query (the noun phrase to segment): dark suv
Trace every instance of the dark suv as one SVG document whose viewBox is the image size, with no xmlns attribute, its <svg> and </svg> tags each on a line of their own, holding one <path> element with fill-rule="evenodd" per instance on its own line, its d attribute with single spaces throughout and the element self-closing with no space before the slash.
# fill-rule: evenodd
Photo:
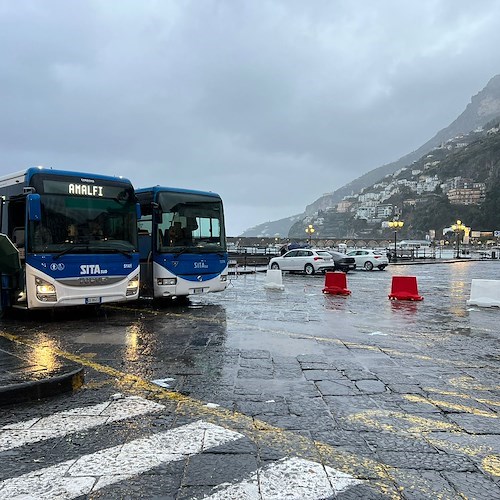
<svg viewBox="0 0 500 500">
<path fill-rule="evenodd" d="M 356 265 L 354 257 L 349 257 L 342 253 L 334 251 L 329 251 L 330 255 L 331 254 L 335 264 L 335 269 L 346 273 L 356 269 Z"/>
</svg>

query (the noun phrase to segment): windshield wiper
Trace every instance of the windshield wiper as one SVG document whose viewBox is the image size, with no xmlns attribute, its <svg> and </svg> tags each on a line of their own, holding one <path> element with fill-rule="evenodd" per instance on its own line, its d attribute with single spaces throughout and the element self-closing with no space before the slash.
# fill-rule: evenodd
<svg viewBox="0 0 500 500">
<path fill-rule="evenodd" d="M 54 261 L 55 260 L 68 253 L 78 248 L 81 249 L 88 249 L 88 245 L 74 244 L 76 245 L 72 245 L 58 253 L 53 256 Z"/>
<path fill-rule="evenodd" d="M 175 257 L 177 257 L 182 254 L 189 252 L 196 253 L 191 250 L 193 249 L 184 248 L 182 249 L 178 251 L 172 252 L 173 253 Z"/>
<path fill-rule="evenodd" d="M 119 253 L 120 253 L 130 258 L 132 258 L 132 252 L 130 251 L 120 249 L 111 247 L 113 248 L 108 249 Z"/>
</svg>

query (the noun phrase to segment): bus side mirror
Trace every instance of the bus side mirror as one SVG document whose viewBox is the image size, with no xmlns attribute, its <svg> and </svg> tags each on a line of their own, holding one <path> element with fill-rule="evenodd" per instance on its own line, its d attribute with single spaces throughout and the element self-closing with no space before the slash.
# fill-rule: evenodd
<svg viewBox="0 0 500 500">
<path fill-rule="evenodd" d="M 27 198 L 28 210 L 28 219 L 31 221 L 41 221 L 41 204 L 40 195 L 35 193 L 31 193 L 33 194 L 28 194 Z"/>
<path fill-rule="evenodd" d="M 136 203 L 136 212 L 137 220 L 140 220 L 142 216 L 141 207 L 140 203 Z"/>
</svg>

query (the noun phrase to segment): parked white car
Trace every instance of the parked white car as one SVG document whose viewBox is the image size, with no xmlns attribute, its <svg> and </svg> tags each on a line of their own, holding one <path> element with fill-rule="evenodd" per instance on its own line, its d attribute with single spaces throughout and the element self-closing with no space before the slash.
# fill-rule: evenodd
<svg viewBox="0 0 500 500">
<path fill-rule="evenodd" d="M 363 268 L 368 271 L 372 271 L 375 267 L 380 270 L 384 270 L 389 263 L 386 253 L 375 250 L 362 249 L 358 250 L 353 250 L 347 253 L 347 256 L 355 258 L 356 264 L 357 269 Z"/>
<path fill-rule="evenodd" d="M 270 269 L 280 269 L 284 271 L 299 272 L 304 272 L 309 275 L 313 275 L 317 272 L 333 271 L 335 268 L 335 263 L 331 255 L 328 251 L 317 249 L 303 249 L 294 249 L 289 251 L 282 256 L 272 258 L 269 263 Z"/>
</svg>

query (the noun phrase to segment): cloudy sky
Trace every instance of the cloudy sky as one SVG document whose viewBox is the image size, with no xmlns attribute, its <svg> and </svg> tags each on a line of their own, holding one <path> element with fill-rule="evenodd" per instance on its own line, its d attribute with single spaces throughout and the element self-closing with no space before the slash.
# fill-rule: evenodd
<svg viewBox="0 0 500 500">
<path fill-rule="evenodd" d="M 416 149 L 453 120 L 500 69 L 500 2 L 493 0 L 376 0 L 94 0 L 0 0 L 0 176 L 35 165 L 127 176 L 137 188 L 156 184 L 217 191 L 225 201 L 228 235 L 235 236 L 253 225 L 303 212 L 306 205 L 368 171 Z"/>
</svg>

